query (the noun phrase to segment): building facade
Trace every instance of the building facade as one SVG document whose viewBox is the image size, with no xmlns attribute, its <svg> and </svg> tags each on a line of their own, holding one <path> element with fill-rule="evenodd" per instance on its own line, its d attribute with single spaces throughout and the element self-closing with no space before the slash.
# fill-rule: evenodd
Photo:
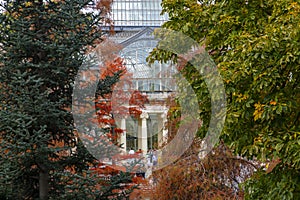
<svg viewBox="0 0 300 200">
<path fill-rule="evenodd" d="M 121 137 L 120 141 L 127 152 L 132 148 L 135 150 L 141 149 L 144 153 L 151 149 L 157 149 L 162 143 L 167 136 L 167 131 L 164 126 L 167 118 L 168 107 L 166 101 L 169 95 L 173 93 L 176 89 L 176 85 L 174 81 L 173 76 L 176 71 L 175 67 L 167 63 L 160 63 L 156 62 L 150 66 L 146 61 L 149 52 L 155 47 L 157 43 L 152 34 L 155 28 L 159 28 L 169 17 L 166 15 L 160 15 L 162 10 L 161 5 L 161 0 L 114 0 L 112 7 L 112 18 L 114 22 L 114 26 L 115 34 L 109 38 L 122 45 L 122 49 L 120 55 L 125 61 L 127 70 L 133 74 L 132 89 L 137 90 L 148 97 L 149 101 L 145 106 L 139 118 L 133 118 L 129 117 L 121 119 L 118 123 L 120 127 L 125 131 Z"/>
</svg>

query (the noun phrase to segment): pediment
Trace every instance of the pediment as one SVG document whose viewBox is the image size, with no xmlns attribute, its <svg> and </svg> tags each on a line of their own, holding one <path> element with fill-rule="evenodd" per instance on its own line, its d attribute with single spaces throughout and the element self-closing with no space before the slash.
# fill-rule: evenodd
<svg viewBox="0 0 300 200">
<path fill-rule="evenodd" d="M 154 38 L 153 34 L 154 28 L 148 27 L 146 27 L 134 35 L 124 41 L 120 43 L 123 47 L 125 47 L 131 44 L 141 40 L 154 40 Z"/>
</svg>

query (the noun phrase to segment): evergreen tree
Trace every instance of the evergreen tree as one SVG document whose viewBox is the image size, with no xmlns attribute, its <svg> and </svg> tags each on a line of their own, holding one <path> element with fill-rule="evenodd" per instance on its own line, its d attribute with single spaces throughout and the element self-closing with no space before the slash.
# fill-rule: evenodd
<svg viewBox="0 0 300 200">
<path fill-rule="evenodd" d="M 107 19 L 105 15 L 107 11 L 104 6 L 96 12 L 87 12 L 86 7 L 93 6 L 93 1 L 87 0 L 35 0 L 13 1 L 7 0 L 2 3 L 3 10 L 0 14 L 0 99 L 0 149 L 1 153 L 0 168 L 0 192 L 3 198 L 16 199 L 31 199 L 35 198 L 44 199 L 58 199 L 62 197 L 68 199 L 67 190 L 72 195 L 68 198 L 85 199 L 101 199 L 101 190 L 96 191 L 87 186 L 94 186 L 98 183 L 83 173 L 94 159 L 77 140 L 74 131 L 73 118 L 70 111 L 72 100 L 73 84 L 77 73 L 85 58 L 85 54 L 89 48 L 101 42 L 102 33 L 99 28 Z M 110 184 L 115 184 L 113 189 L 119 188 L 119 183 L 129 180 L 128 174 L 122 175 L 119 179 Z M 70 154 L 72 148 L 77 147 L 77 151 Z M 66 169 L 77 174 L 65 173 Z M 115 74 L 116 80 L 119 75 Z"/>
</svg>

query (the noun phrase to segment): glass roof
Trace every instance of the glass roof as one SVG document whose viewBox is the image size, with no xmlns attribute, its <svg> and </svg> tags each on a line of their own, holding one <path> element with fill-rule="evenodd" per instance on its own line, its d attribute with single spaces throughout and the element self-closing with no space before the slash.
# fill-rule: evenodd
<svg viewBox="0 0 300 200">
<path fill-rule="evenodd" d="M 146 59 L 150 52 L 156 45 L 158 41 L 152 40 L 140 40 L 132 43 L 127 46 L 122 50 L 120 54 L 125 60 L 125 64 L 128 70 L 133 73 L 133 78 L 134 82 L 133 83 L 135 88 L 141 91 L 174 91 L 176 86 L 174 77 L 173 76 L 177 71 L 175 67 L 169 63 L 162 63 L 156 62 L 150 67 L 146 61 Z"/>
<path fill-rule="evenodd" d="M 141 91 L 171 91 L 175 89 L 174 79 L 173 76 L 176 71 L 175 67 L 169 64 L 164 64 L 156 62 L 150 67 L 146 61 L 147 57 L 154 47 L 156 47 L 157 42 L 152 35 L 153 29 L 159 27 L 168 20 L 168 15 L 160 15 L 162 9 L 161 4 L 161 0 L 114 0 L 112 7 L 112 20 L 113 18 L 115 28 L 120 27 L 117 34 L 112 37 L 114 41 L 119 42 L 123 47 L 120 55 L 125 61 L 127 69 L 133 74 L 133 84 L 135 88 Z"/>
<path fill-rule="evenodd" d="M 151 26 L 153 27 L 158 26 L 156 27 L 161 26 L 163 22 L 165 22 L 168 18 L 167 14 L 165 14 L 161 16 L 160 14 L 162 10 L 161 4 L 161 0 L 114 0 L 112 7 L 112 18 L 115 22 L 115 26 Z"/>
<path fill-rule="evenodd" d="M 146 58 L 150 52 L 155 46 L 158 42 L 154 40 L 141 40 L 141 41 L 133 43 L 124 48 L 122 52 L 121 51 L 121 56 L 125 58 L 127 68 L 131 71 L 135 73 L 133 74 L 134 78 L 151 78 L 155 76 L 152 72 L 152 68 L 148 66 L 149 65 L 145 62 Z"/>
</svg>

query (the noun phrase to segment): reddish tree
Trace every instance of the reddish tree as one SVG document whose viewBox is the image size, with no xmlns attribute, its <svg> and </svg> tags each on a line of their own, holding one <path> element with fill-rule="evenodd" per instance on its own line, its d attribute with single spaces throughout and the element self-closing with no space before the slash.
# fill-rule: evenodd
<svg viewBox="0 0 300 200">
<path fill-rule="evenodd" d="M 79 113 L 87 118 L 81 117 L 82 123 L 77 123 L 81 125 L 80 135 L 82 140 L 85 145 L 91 147 L 90 151 L 93 155 L 98 154 L 103 154 L 103 156 L 99 158 L 98 163 L 90 169 L 93 175 L 105 177 L 114 177 L 111 175 L 117 175 L 125 173 L 127 168 L 116 165 L 116 160 L 128 159 L 128 156 L 121 156 L 119 149 L 115 152 L 109 147 L 116 145 L 121 134 L 124 130 L 117 126 L 117 119 L 129 116 L 137 117 L 141 114 L 141 110 L 147 101 L 147 97 L 143 95 L 138 91 L 132 90 L 132 74 L 128 72 L 122 58 L 121 59 L 117 54 L 121 47 L 108 40 L 103 41 L 95 51 L 90 51 L 91 55 L 96 55 L 100 61 L 96 67 L 94 66 L 81 71 L 80 77 L 83 77 L 83 81 L 80 85 L 82 91 L 92 91 L 91 87 L 96 89 L 94 96 L 89 95 L 83 96 L 83 99 L 80 99 Z M 127 185 L 125 189 L 131 188 L 136 185 L 137 180 L 128 180 L 132 184 Z M 111 166 L 103 162 L 102 158 L 104 159 L 109 158 L 113 161 Z M 91 128 L 91 124 L 96 125 L 97 130 L 93 132 Z M 101 181 L 100 185 L 110 184 L 110 181 Z M 86 127 L 89 131 L 84 132 Z M 118 190 L 123 191 L 120 187 Z M 94 113 L 92 115 L 88 113 Z"/>
<path fill-rule="evenodd" d="M 95 105 L 97 112 L 97 120 L 100 126 L 110 129 L 110 135 L 115 142 L 124 130 L 117 127 L 116 120 L 125 117 L 130 116 L 137 117 L 141 114 L 145 104 L 148 102 L 148 98 L 140 92 L 136 90 L 132 89 L 132 84 L 133 74 L 128 71 L 124 63 L 123 59 L 119 58 L 117 54 L 121 47 L 108 40 L 100 46 L 97 50 L 98 54 L 100 54 L 104 64 L 99 66 L 100 68 L 99 89 L 95 101 Z M 111 87 L 107 90 L 103 91 L 102 88 L 108 88 L 106 87 L 101 87 L 102 83 L 106 83 L 110 79 Z"/>
<path fill-rule="evenodd" d="M 146 102 L 148 102 L 148 98 L 136 90 L 132 90 L 132 81 L 133 77 L 132 73 L 129 73 L 124 63 L 123 59 L 118 56 L 118 53 L 122 47 L 107 39 L 98 46 L 92 53 L 96 54 L 100 62 L 97 68 L 93 70 L 89 69 L 82 71 L 81 75 L 85 80 L 80 86 L 84 88 L 93 87 L 97 84 L 97 88 L 95 98 L 94 107 L 83 105 L 81 113 L 89 112 L 93 109 L 96 109 L 96 116 L 89 120 L 100 125 L 100 128 L 104 128 L 109 131 L 109 136 L 115 141 L 124 130 L 117 127 L 116 120 L 128 116 L 139 117 Z M 99 74 L 97 70 L 101 72 Z"/>
</svg>

